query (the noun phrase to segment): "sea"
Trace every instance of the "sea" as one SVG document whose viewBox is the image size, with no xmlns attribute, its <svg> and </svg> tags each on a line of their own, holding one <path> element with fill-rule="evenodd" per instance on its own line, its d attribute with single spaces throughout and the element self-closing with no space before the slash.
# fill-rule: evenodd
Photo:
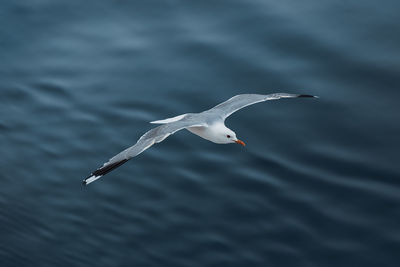
<svg viewBox="0 0 400 267">
<path fill-rule="evenodd" d="M 144 1 L 110 0 L 65 1 L 51 0 L 10 1 L 2 0 L 0 6 L 0 267 L 140 266 L 205 267 L 211 266 L 348 267 L 398 267 L 400 263 L 400 45 L 399 1 L 235 0 L 193 1 L 171 0 L 148 0 Z M 318 99 L 304 98 L 269 101 L 242 109 L 228 118 L 225 123 L 248 145 L 218 145 L 200 138 L 185 130 L 176 133 L 88 186 L 82 186 L 82 180 L 111 157 L 135 143 L 140 136 L 154 127 L 150 122 L 190 112 L 202 112 L 238 94 L 250 93 L 267 94 L 279 92 L 317 95 Z"/>
</svg>

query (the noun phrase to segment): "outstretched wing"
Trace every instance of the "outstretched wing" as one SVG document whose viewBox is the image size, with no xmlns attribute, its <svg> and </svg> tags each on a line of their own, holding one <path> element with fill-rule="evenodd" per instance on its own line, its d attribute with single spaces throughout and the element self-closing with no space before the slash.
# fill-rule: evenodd
<svg viewBox="0 0 400 267">
<path fill-rule="evenodd" d="M 219 113 L 225 119 L 233 113 L 247 106 L 257 103 L 269 100 L 274 100 L 284 98 L 310 97 L 316 97 L 311 95 L 292 94 L 282 93 L 277 93 L 273 94 L 264 95 L 258 94 L 245 94 L 237 95 L 218 105 L 209 110 L 214 111 Z"/>
<path fill-rule="evenodd" d="M 130 159 L 138 155 L 148 148 L 154 144 L 162 141 L 170 135 L 180 130 L 189 127 L 207 126 L 206 124 L 193 121 L 194 120 L 186 120 L 184 121 L 178 121 L 161 125 L 157 127 L 150 130 L 140 137 L 136 144 L 126 149 L 110 159 L 109 161 L 103 164 L 103 166 L 91 173 L 87 178 L 83 180 L 83 184 L 86 185 L 98 179 L 109 172 L 125 163 Z"/>
</svg>

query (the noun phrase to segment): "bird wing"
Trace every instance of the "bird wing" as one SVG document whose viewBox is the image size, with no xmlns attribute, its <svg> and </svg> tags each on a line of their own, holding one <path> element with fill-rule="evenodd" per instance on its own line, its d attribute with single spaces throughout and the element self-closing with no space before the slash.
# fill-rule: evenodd
<svg viewBox="0 0 400 267">
<path fill-rule="evenodd" d="M 125 163 L 130 159 L 138 155 L 150 147 L 154 144 L 162 141 L 172 134 L 180 130 L 185 128 L 192 127 L 207 126 L 207 124 L 202 122 L 197 122 L 193 120 L 182 120 L 179 121 L 168 123 L 157 127 L 150 130 L 140 137 L 136 144 L 124 150 L 110 159 L 109 161 L 103 164 L 104 165 L 91 173 L 88 177 L 83 180 L 83 184 L 86 185 L 98 179 L 109 172 Z"/>
<path fill-rule="evenodd" d="M 256 103 L 263 102 L 269 100 L 274 100 L 284 98 L 310 97 L 316 97 L 311 95 L 292 94 L 282 93 L 277 93 L 273 94 L 264 95 L 258 94 L 243 94 L 237 95 L 218 105 L 209 110 L 218 113 L 224 120 L 233 113 L 245 107 Z"/>
</svg>

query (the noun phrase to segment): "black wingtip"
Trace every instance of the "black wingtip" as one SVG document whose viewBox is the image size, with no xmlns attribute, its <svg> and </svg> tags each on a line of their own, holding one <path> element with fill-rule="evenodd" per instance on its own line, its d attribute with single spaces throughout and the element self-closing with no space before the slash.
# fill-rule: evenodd
<svg viewBox="0 0 400 267">
<path fill-rule="evenodd" d="M 302 95 L 298 95 L 298 97 L 303 97 L 314 98 L 318 98 L 318 96 L 309 95 L 303 94 Z"/>
<path fill-rule="evenodd" d="M 107 165 L 98 169 L 91 174 L 91 176 L 102 176 L 106 174 L 111 171 L 120 166 L 128 161 L 128 159 L 126 159 L 113 163 Z"/>
<path fill-rule="evenodd" d="M 124 160 L 119 161 L 102 167 L 93 172 L 87 177 L 82 181 L 82 185 L 85 186 L 94 181 L 98 179 L 109 172 L 122 165 L 123 164 L 128 161 L 128 159 L 124 159 Z"/>
</svg>

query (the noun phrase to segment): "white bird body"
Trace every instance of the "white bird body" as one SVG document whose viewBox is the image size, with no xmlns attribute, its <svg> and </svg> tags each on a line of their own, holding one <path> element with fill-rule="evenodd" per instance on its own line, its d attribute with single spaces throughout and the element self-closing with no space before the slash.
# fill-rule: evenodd
<svg viewBox="0 0 400 267">
<path fill-rule="evenodd" d="M 226 127 L 224 123 L 220 121 L 221 122 L 216 122 L 206 127 L 204 126 L 192 127 L 188 127 L 187 130 L 194 134 L 214 143 L 221 144 L 235 143 L 238 139 L 237 140 L 236 135 L 233 131 Z M 229 134 L 230 138 L 225 137 Z"/>
<path fill-rule="evenodd" d="M 233 143 L 237 140 L 236 135 L 233 131 L 226 127 L 224 123 L 224 119 L 220 118 L 211 123 L 206 126 L 201 126 L 187 127 L 186 129 L 190 132 L 203 138 L 214 143 L 221 144 Z M 192 116 L 196 114 L 183 114 L 174 117 L 150 122 L 150 123 L 155 124 L 165 124 L 182 120 L 187 116 Z M 226 138 L 226 135 L 229 135 L 233 138 Z"/>
<path fill-rule="evenodd" d="M 244 146 L 246 144 L 237 138 L 235 132 L 225 126 L 225 119 L 236 111 L 249 105 L 264 101 L 285 98 L 308 97 L 316 97 L 309 95 L 304 95 L 280 93 L 276 94 L 263 95 L 255 94 L 249 94 L 237 95 L 218 105 L 208 110 L 198 113 L 189 113 L 180 115 L 162 120 L 153 121 L 152 123 L 161 125 L 150 130 L 140 137 L 136 144 L 126 149 L 113 157 L 101 167 L 90 174 L 82 183 L 86 185 L 96 180 L 144 151 L 154 144 L 162 141 L 170 135 L 182 129 L 186 129 L 192 133 L 212 142 L 219 144 L 237 143 Z"/>
</svg>

